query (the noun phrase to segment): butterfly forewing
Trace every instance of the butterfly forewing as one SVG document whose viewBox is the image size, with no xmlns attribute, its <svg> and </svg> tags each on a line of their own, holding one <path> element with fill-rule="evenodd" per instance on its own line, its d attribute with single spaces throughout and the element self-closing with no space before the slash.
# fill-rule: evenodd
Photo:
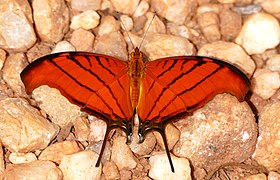
<svg viewBox="0 0 280 180">
<path fill-rule="evenodd" d="M 127 73 L 128 66 L 126 62 L 117 59 L 112 57 L 98 54 L 79 52 L 69 52 L 65 53 L 52 54 L 41 58 L 32 63 L 21 73 L 21 77 L 25 85 L 27 93 L 31 93 L 35 88 L 41 85 L 48 85 L 51 87 L 57 88 L 69 101 L 81 107 L 82 110 L 89 111 L 93 114 L 99 114 L 108 118 L 103 120 L 116 120 L 125 119 L 127 120 L 132 117 L 133 113 L 131 106 L 129 95 L 129 81 L 130 79 Z"/>
</svg>

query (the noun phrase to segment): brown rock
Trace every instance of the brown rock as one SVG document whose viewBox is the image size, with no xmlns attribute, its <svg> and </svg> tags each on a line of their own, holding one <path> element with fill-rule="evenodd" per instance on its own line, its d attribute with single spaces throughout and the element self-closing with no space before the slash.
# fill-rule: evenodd
<svg viewBox="0 0 280 180">
<path fill-rule="evenodd" d="M 280 145 L 280 120 L 279 122 L 280 116 L 280 102 L 279 101 L 272 103 L 265 106 L 263 110 L 260 112 L 259 121 L 259 135 L 257 144 L 255 152 L 252 157 L 260 164 L 264 166 L 270 171 L 279 171 L 280 169 L 280 155 L 279 151 Z"/>
<path fill-rule="evenodd" d="M 103 16 L 101 20 L 101 22 L 99 26 L 98 27 L 98 32 L 97 32 L 99 36 L 104 36 L 102 35 L 113 33 L 111 32 L 116 32 L 120 30 L 120 22 L 116 20 L 113 16 Z"/>
<path fill-rule="evenodd" d="M 205 37 L 208 41 L 208 42 L 212 42 L 217 41 L 221 39 L 221 36 L 219 28 L 219 24 L 220 24 L 218 15 L 216 13 L 212 12 L 205 12 L 207 13 L 203 13 L 198 16 L 198 23 Z"/>
<path fill-rule="evenodd" d="M 120 179 L 120 174 L 118 169 L 115 163 L 111 161 L 106 161 L 103 167 L 103 172 L 105 176 L 105 179 L 107 180 L 111 180 Z"/>
<path fill-rule="evenodd" d="M 9 161 L 13 163 L 14 164 L 28 163 L 34 161 L 38 160 L 37 159 L 36 155 L 33 153 L 11 153 L 9 156 Z"/>
<path fill-rule="evenodd" d="M 101 0 L 71 0 L 71 5 L 72 9 L 74 9 L 80 11 L 95 10 L 99 10 L 101 7 Z"/>
<path fill-rule="evenodd" d="M 5 168 L 5 159 L 3 149 L 1 141 L 0 143 L 0 174 L 2 174 L 4 172 Z"/>
<path fill-rule="evenodd" d="M 78 141 L 86 141 L 90 138 L 88 138 L 90 133 L 90 127 L 89 123 L 87 119 L 83 117 L 78 117 L 73 123 L 75 131 L 75 137 L 76 137 Z"/>
<path fill-rule="evenodd" d="M 33 2 L 32 0 L 33 15 L 37 32 L 42 41 L 51 42 L 49 43 L 57 42 L 63 38 L 64 34 L 68 31 L 69 27 L 69 11 L 66 5 L 64 0 L 34 0 Z"/>
<path fill-rule="evenodd" d="M 126 14 L 131 15 L 133 14 L 136 9 L 138 5 L 140 0 L 111 0 L 111 2 L 112 4 L 115 9 L 115 11 Z"/>
<path fill-rule="evenodd" d="M 6 52 L 2 49 L 0 49 L 0 68 L 1 70 L 3 66 L 6 59 Z"/>
<path fill-rule="evenodd" d="M 250 157 L 254 150 L 257 136 L 257 130 L 254 116 L 249 106 L 245 102 L 239 103 L 235 97 L 227 94 L 222 94 L 216 96 L 213 100 L 208 103 L 202 108 L 196 111 L 193 116 L 188 117 L 175 123 L 181 132 L 181 136 L 179 141 L 174 147 L 173 152 L 176 156 L 183 157 L 187 157 L 195 168 L 204 168 L 208 171 L 220 166 L 229 162 L 241 162 Z"/>
<path fill-rule="evenodd" d="M 3 144 L 9 151 L 14 152 L 28 152 L 37 150 L 45 148 L 56 135 L 58 132 L 58 127 L 51 123 L 46 119 L 41 116 L 37 110 L 29 105 L 25 100 L 18 98 L 8 98 L 0 101 L 0 119 L 2 119 L 0 122 L 0 138 Z"/>
<path fill-rule="evenodd" d="M 93 43 L 95 38 L 94 34 L 90 33 L 92 32 L 79 28 L 81 29 L 74 30 L 72 34 L 71 40 L 70 41 L 75 47 L 77 51 L 84 51 L 88 52 L 92 51 L 93 47 Z"/>
<path fill-rule="evenodd" d="M 2 175 L 3 179 L 31 179 L 50 180 L 62 180 L 63 178 L 62 172 L 60 170 L 55 164 L 49 161 L 33 161 L 33 162 L 21 164 L 17 164 L 9 165 Z"/>
<path fill-rule="evenodd" d="M 60 142 L 52 144 L 45 149 L 43 150 L 38 159 L 41 160 L 48 160 L 54 162 L 58 164 L 60 163 L 63 156 L 76 153 L 81 151 L 81 149 L 76 141 L 62 141 L 64 142 Z"/>
</svg>

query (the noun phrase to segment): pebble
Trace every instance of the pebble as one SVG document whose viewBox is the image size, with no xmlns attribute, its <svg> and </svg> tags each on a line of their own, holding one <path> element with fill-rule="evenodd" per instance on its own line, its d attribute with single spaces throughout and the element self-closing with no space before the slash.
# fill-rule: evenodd
<svg viewBox="0 0 280 180">
<path fill-rule="evenodd" d="M 269 13 L 274 14 L 280 13 L 280 1 L 278 0 L 256 0 L 256 2 L 260 1 L 260 5 L 265 11 Z"/>
<path fill-rule="evenodd" d="M 218 2 L 223 4 L 234 3 L 237 1 L 235 0 L 218 0 Z"/>
<path fill-rule="evenodd" d="M 71 8 L 75 10 L 82 11 L 93 10 L 97 11 L 95 10 L 100 10 L 101 6 L 101 1 L 103 0 L 73 0 L 69 1 L 71 2 Z"/>
<path fill-rule="evenodd" d="M 186 27 L 187 26 L 181 25 L 177 25 L 173 23 L 167 23 L 166 25 L 167 31 L 171 33 L 172 35 L 179 36 L 189 39 L 190 38 L 192 34 L 191 35 L 191 30 Z"/>
<path fill-rule="evenodd" d="M 70 40 L 70 43 L 74 46 L 77 51 L 83 51 L 88 52 L 92 51 L 93 47 L 93 44 L 95 37 L 93 33 L 89 31 L 80 28 L 73 31 L 72 36 Z"/>
<path fill-rule="evenodd" d="M 78 117 L 73 123 L 74 128 L 75 132 L 74 130 L 75 137 L 76 137 L 78 141 L 87 141 L 90 139 L 88 138 L 91 131 L 90 129 L 90 125 L 88 120 L 86 118 L 82 117 Z"/>
<path fill-rule="evenodd" d="M 173 149 L 173 153 L 178 157 L 185 157 L 189 159 L 194 169 L 199 168 L 204 168 L 207 172 L 230 162 L 241 162 L 249 158 L 255 150 L 255 146 L 257 135 L 257 128 L 254 115 L 246 102 L 240 103 L 235 97 L 228 94 L 220 94 L 217 95 L 203 107 L 194 112 L 193 115 L 178 121 L 175 124 L 181 133 L 180 139 Z"/>
<path fill-rule="evenodd" d="M 162 34 L 166 33 L 166 28 L 164 23 L 160 20 L 158 16 L 154 15 L 155 14 L 150 12 L 146 14 L 147 20 L 143 29 L 145 33 L 147 31 L 149 33 L 162 33 Z M 154 18 L 152 21 L 153 16 Z M 149 30 L 148 28 L 149 26 Z"/>
<path fill-rule="evenodd" d="M 122 60 L 127 60 L 128 58 L 128 53 L 126 47 L 126 43 L 122 35 L 119 31 L 115 32 L 112 32 L 99 37 L 98 36 L 94 45 L 94 52 L 97 53 L 103 54 L 115 57 L 116 58 L 118 58 Z"/>
<path fill-rule="evenodd" d="M 36 155 L 33 153 L 11 153 L 9 156 L 9 161 L 14 164 L 28 163 L 34 161 L 38 160 L 37 159 Z"/>
<path fill-rule="evenodd" d="M 2 75 L 3 79 L 15 93 L 20 94 L 25 94 L 25 90 L 22 83 L 20 76 L 21 71 L 22 71 L 27 64 L 27 62 L 26 57 L 24 53 L 17 53 L 15 54 L 10 54 L 5 61 L 4 68 L 3 66 L 2 73 L 3 73 Z"/>
<path fill-rule="evenodd" d="M 4 147 L 13 152 L 28 152 L 42 149 L 47 147 L 48 145 L 58 133 L 58 127 L 51 123 L 46 119 L 42 117 L 38 110 L 29 105 L 27 101 L 23 99 L 19 98 L 8 98 L 0 101 L 0 119 L 3 119 L 0 122 L 0 137 Z"/>
<path fill-rule="evenodd" d="M 144 15 L 148 10 L 150 6 L 148 2 L 145 0 L 141 0 L 141 1 L 137 7 L 133 15 L 133 17 L 139 17 Z"/>
<path fill-rule="evenodd" d="M 66 32 L 68 31 L 69 27 L 69 10 L 66 5 L 64 0 L 54 0 L 50 2 L 49 0 L 34 0 L 33 2 L 32 0 L 33 15 L 35 23 L 36 31 L 41 40 L 44 41 L 51 43 L 55 43 L 61 40 Z"/>
<path fill-rule="evenodd" d="M 135 168 L 137 164 L 136 159 L 128 145 L 126 143 L 126 137 L 118 136 L 113 142 L 111 160 L 115 163 L 119 170 L 123 169 L 130 170 Z"/>
<path fill-rule="evenodd" d="M 120 179 L 120 174 L 118 169 L 115 163 L 111 161 L 106 161 L 103 167 L 103 172 L 106 180 L 108 179 L 109 180 Z"/>
<path fill-rule="evenodd" d="M 125 14 L 132 15 L 135 11 L 138 6 L 138 5 L 140 1 L 141 0 L 111 0 L 111 2 L 113 6 L 115 9 L 115 11 Z"/>
<path fill-rule="evenodd" d="M 0 173 L 2 174 L 4 172 L 6 164 L 5 166 L 5 160 L 3 148 L 1 141 L 0 143 Z"/>
<path fill-rule="evenodd" d="M 26 1 L 4 0 L 6 1 L 1 1 L 0 6 L 1 11 L 0 12 L 0 38 L 1 36 L 0 43 L 0 48 L 7 50 L 15 51 L 19 52 L 23 52 L 33 46 L 37 39 L 33 28 L 33 24 L 31 8 L 27 0 Z"/>
<path fill-rule="evenodd" d="M 104 152 L 102 155 L 101 162 L 103 165 L 106 161 L 110 160 L 111 154 L 111 146 L 110 141 L 106 140 L 106 144 Z M 96 143 L 91 143 L 90 145 L 86 147 L 86 150 L 91 150 L 97 153 L 98 154 L 100 154 L 101 150 L 101 148 L 103 144 L 104 141 L 100 141 Z"/>
<path fill-rule="evenodd" d="M 131 31 L 133 27 L 133 22 L 132 18 L 127 15 L 121 15 L 120 17 L 120 21 L 124 24 L 121 24 L 122 29 L 126 30 L 127 31 Z"/>
<path fill-rule="evenodd" d="M 280 87 L 280 75 L 278 72 L 274 72 L 267 69 L 257 69 L 257 70 L 254 74 L 252 84 L 253 84 L 252 89 L 252 91 L 264 99 L 268 99 L 275 94 Z"/>
<path fill-rule="evenodd" d="M 53 144 L 52 144 L 45 149 L 43 150 L 38 159 L 41 160 L 47 160 L 60 164 L 61 160 L 65 155 L 72 154 L 76 153 L 81 151 L 81 149 L 76 141 L 63 141 L 61 142 L 57 142 Z"/>
<path fill-rule="evenodd" d="M 236 65 L 246 72 L 249 76 L 250 77 L 253 73 L 255 70 L 256 66 L 254 62 L 239 45 L 235 44 L 236 43 L 222 41 L 219 41 L 215 42 L 206 44 L 199 49 L 197 53 L 197 55 L 202 56 L 214 57 L 223 60 L 227 61 L 234 65 Z"/>
<path fill-rule="evenodd" d="M 259 13 L 262 9 L 262 7 L 260 5 L 256 4 L 250 4 L 249 3 L 251 3 L 251 2 L 249 2 L 248 4 L 250 5 L 246 5 L 246 2 L 245 5 L 241 6 L 237 6 L 233 7 L 233 10 L 239 14 L 244 15 L 250 15 L 255 13 Z M 252 1 L 250 0 L 248 1 Z"/>
<path fill-rule="evenodd" d="M 272 171 L 273 172 L 269 172 L 268 177 L 268 179 L 266 180 L 279 180 L 280 178 L 280 174 L 277 173 Z"/>
<path fill-rule="evenodd" d="M 263 53 L 265 50 L 276 47 L 279 44 L 280 40 L 280 28 L 278 20 L 271 15 L 270 15 L 266 13 L 256 13 L 258 14 L 251 15 L 245 22 L 238 36 L 235 40 L 235 42 L 243 47 L 249 55 Z"/>
<path fill-rule="evenodd" d="M 165 152 L 159 152 L 152 155 L 149 159 L 149 163 L 151 167 L 151 168 L 148 175 L 153 179 L 167 180 L 174 179 L 178 179 L 191 180 L 191 168 L 188 160 L 184 158 L 178 158 L 171 154 L 171 158 L 174 166 L 175 172 L 173 173 L 170 168 L 170 164 L 168 160 L 167 156 Z"/>
<path fill-rule="evenodd" d="M 95 164 L 99 155 L 94 152 L 89 150 L 85 150 L 87 151 L 83 151 L 69 155 L 64 155 L 59 166 L 63 174 L 63 178 L 64 180 L 83 179 L 100 179 L 101 177 L 102 165 L 98 166 L 100 167 L 95 167 Z"/>
<path fill-rule="evenodd" d="M 151 5 L 152 9 L 154 9 L 156 13 L 162 17 L 166 18 L 167 20 L 172 22 L 178 25 L 182 25 L 186 20 L 188 18 L 192 16 L 195 11 L 197 7 L 197 0 L 164 0 L 166 1 L 158 0 L 151 0 Z"/>
<path fill-rule="evenodd" d="M 173 148 L 178 141 L 180 137 L 180 132 L 176 126 L 175 126 L 171 123 L 170 123 L 166 125 L 165 130 L 166 137 L 169 150 L 173 149 Z M 162 149 L 166 149 L 165 148 L 161 134 L 158 132 L 154 131 L 154 134 L 156 138 L 158 146 L 159 144 Z"/>
<path fill-rule="evenodd" d="M 58 125 L 62 128 L 66 126 L 70 123 L 73 123 L 81 114 L 80 108 L 77 106 L 69 102 L 65 97 L 60 94 L 59 90 L 55 89 L 56 88 L 51 88 L 45 85 L 44 85 L 35 89 L 32 93 L 32 97 L 37 101 L 39 106 L 45 113 L 49 115 L 50 120 L 54 123 Z"/>
<path fill-rule="evenodd" d="M 280 144 L 280 120 L 279 122 L 280 116 L 280 103 L 278 100 L 277 102 L 266 105 L 259 113 L 259 135 L 256 147 L 256 149 L 252 157 L 255 160 L 261 165 L 265 167 L 270 171 L 280 171 L 280 156 L 279 152 Z"/>
<path fill-rule="evenodd" d="M 89 30 L 94 28 L 97 27 L 100 21 L 100 17 L 98 13 L 96 11 L 92 10 L 87 10 L 89 11 L 85 11 L 77 15 L 74 15 L 71 20 L 70 28 L 76 30 L 74 29 L 82 28 L 86 30 Z"/>
<path fill-rule="evenodd" d="M 90 133 L 88 139 L 91 142 L 96 142 L 104 140 L 105 132 L 106 134 L 107 125 L 105 121 L 97 118 L 93 116 L 91 116 L 90 121 Z"/>
<path fill-rule="evenodd" d="M 53 163 L 49 161 L 41 161 L 37 160 L 39 161 L 33 161 L 29 163 L 19 164 L 12 164 L 8 166 L 2 175 L 3 180 L 4 179 L 31 179 L 50 180 L 61 180 L 63 179 L 63 175 L 59 168 Z"/>
<path fill-rule="evenodd" d="M 205 12 L 207 13 L 200 14 L 198 17 L 198 23 L 204 35 L 208 42 L 212 42 L 217 41 L 221 39 L 221 36 L 219 24 L 220 24 L 218 15 L 216 13 L 212 12 Z"/>
<path fill-rule="evenodd" d="M 5 51 L 2 49 L 0 49 L 0 70 L 1 70 L 3 66 L 6 59 L 6 55 L 7 56 Z"/>
<path fill-rule="evenodd" d="M 61 41 L 56 44 L 51 53 L 67 52 L 70 51 L 76 51 L 75 47 L 70 43 L 69 42 L 64 40 L 65 41 Z"/>
<path fill-rule="evenodd" d="M 267 178 L 265 174 L 261 173 L 262 174 L 257 174 L 251 175 L 244 177 L 244 180 L 267 180 Z"/>
<path fill-rule="evenodd" d="M 268 59 L 266 63 L 266 68 L 272 71 L 276 71 L 280 72 L 280 54 L 277 54 L 273 56 Z"/>
<path fill-rule="evenodd" d="M 101 22 L 99 26 L 98 27 L 98 32 L 97 32 L 99 36 L 102 36 L 106 34 L 111 34 L 109 33 L 115 32 L 120 30 L 120 22 L 116 20 L 113 16 L 103 16 L 101 20 Z"/>
</svg>

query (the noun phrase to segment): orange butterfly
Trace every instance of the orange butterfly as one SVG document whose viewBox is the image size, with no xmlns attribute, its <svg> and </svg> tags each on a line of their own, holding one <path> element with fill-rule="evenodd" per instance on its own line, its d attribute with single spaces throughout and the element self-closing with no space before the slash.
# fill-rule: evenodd
<svg viewBox="0 0 280 180">
<path fill-rule="evenodd" d="M 21 74 L 21 78 L 29 94 L 36 88 L 42 85 L 48 85 L 59 90 L 70 102 L 81 107 L 81 110 L 98 117 L 107 122 L 107 129 L 99 157 L 96 166 L 99 166 L 109 132 L 115 128 L 122 128 L 127 134 L 129 142 L 132 134 L 132 127 L 135 116 L 139 116 L 139 141 L 142 142 L 145 136 L 149 131 L 154 130 L 158 131 L 162 136 L 168 158 L 173 172 L 174 170 L 164 130 L 167 123 L 176 118 L 188 114 L 201 107 L 210 100 L 217 94 L 226 92 L 236 96 L 241 102 L 249 90 L 250 85 L 250 81 L 245 74 L 231 64 L 217 59 L 198 56 L 177 56 L 159 59 L 154 61 L 148 62 L 143 62 L 143 55 L 136 47 L 133 53 L 132 51 L 130 60 L 127 62 L 105 55 L 85 52 L 65 52 L 47 55 L 33 62 L 25 68 Z"/>
</svg>

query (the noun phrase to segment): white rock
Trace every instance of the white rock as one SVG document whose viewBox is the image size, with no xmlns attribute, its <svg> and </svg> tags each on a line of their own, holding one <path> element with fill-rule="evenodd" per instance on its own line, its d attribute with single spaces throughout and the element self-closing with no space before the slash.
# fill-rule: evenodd
<svg viewBox="0 0 280 180">
<path fill-rule="evenodd" d="M 126 143 L 126 137 L 122 137 L 120 136 L 116 138 L 113 143 L 112 150 L 111 160 L 116 164 L 119 170 L 124 169 L 130 170 L 135 168 L 137 164 L 137 163 L 133 154 L 129 147 Z"/>
<path fill-rule="evenodd" d="M 268 180 L 279 180 L 280 178 L 280 174 L 277 173 L 272 171 L 273 172 L 269 172 L 267 179 L 268 177 Z"/>
<path fill-rule="evenodd" d="M 266 68 L 270 69 L 272 71 L 276 71 L 280 72 L 280 54 L 276 54 L 278 55 L 275 55 L 268 59 L 266 63 Z"/>
<path fill-rule="evenodd" d="M 149 172 L 149 176 L 153 179 L 159 180 L 163 180 L 178 179 L 191 180 L 191 170 L 188 159 L 183 158 L 179 158 L 171 154 L 171 158 L 174 166 L 175 171 L 174 173 L 171 171 L 169 162 L 167 156 L 165 152 L 160 152 L 162 153 L 157 153 L 149 158 L 149 163 L 151 167 L 151 168 Z"/>
<path fill-rule="evenodd" d="M 133 28 L 133 22 L 132 18 L 126 15 L 121 15 L 120 17 L 120 21 L 121 20 L 123 24 L 121 25 L 122 29 L 129 31 Z M 123 27 L 124 24 L 125 27 Z"/>
<path fill-rule="evenodd" d="M 104 36 L 102 35 L 108 34 L 112 32 L 115 32 L 120 30 L 120 22 L 116 20 L 113 16 L 104 16 L 103 18 L 102 16 L 101 22 L 98 28 L 98 35 L 100 36 Z"/>
<path fill-rule="evenodd" d="M 231 42 L 218 41 L 212 43 L 206 44 L 199 49 L 197 55 L 202 56 L 214 57 L 222 60 L 226 60 L 241 67 L 248 75 L 252 75 L 255 70 L 256 67 L 254 62 L 239 45 L 236 44 Z"/>
<path fill-rule="evenodd" d="M 78 141 L 87 141 L 89 140 L 90 128 L 89 121 L 84 117 L 80 117 L 76 119 L 73 123 L 75 131 L 74 130 L 75 137 L 76 137 Z"/>
<path fill-rule="evenodd" d="M 70 43 L 67 41 L 61 41 L 57 43 L 51 53 L 65 52 L 70 51 L 74 51 L 76 50 L 74 46 Z"/>
<path fill-rule="evenodd" d="M 37 158 L 35 154 L 33 153 L 11 153 L 9 156 L 9 160 L 14 164 L 18 164 L 31 162 L 37 160 Z"/>
<path fill-rule="evenodd" d="M 88 52 L 92 51 L 93 47 L 93 44 L 95 37 L 93 33 L 89 31 L 85 30 L 81 28 L 78 29 L 73 31 L 72 36 L 70 41 L 73 46 L 74 46 L 77 51 L 84 51 Z"/>
<path fill-rule="evenodd" d="M 166 33 L 166 28 L 164 23 L 160 20 L 158 16 L 154 15 L 155 14 L 150 12 L 146 14 L 147 20 L 143 29 L 145 33 L 147 31 L 149 33 L 162 33 L 162 34 Z M 154 18 L 152 21 L 153 16 Z M 149 30 L 148 28 L 149 26 Z"/>
<path fill-rule="evenodd" d="M 84 151 L 76 153 L 71 155 L 67 155 L 63 157 L 59 166 L 63 174 L 64 180 L 82 179 L 86 179 L 99 180 L 101 176 L 102 165 L 98 166 L 100 167 L 95 167 L 95 164 L 99 155 L 94 152 L 89 150 L 85 151 Z"/>
<path fill-rule="evenodd" d="M 260 96 L 264 99 L 268 99 L 269 98 L 276 93 L 276 92 L 280 87 L 280 76 L 278 72 L 274 72 L 269 70 L 264 69 L 260 69 L 255 72 L 253 82 L 253 89 L 252 87 L 253 92 Z"/>
<path fill-rule="evenodd" d="M 47 119 L 43 118 L 37 110 L 29 105 L 27 101 L 19 98 L 9 98 L 0 101 L 0 119 L 3 119 L 0 122 L 0 137 L 3 144 L 9 151 L 14 152 L 28 152 L 42 149 L 46 147 L 50 142 L 58 133 L 58 127 L 48 121 Z"/>
<path fill-rule="evenodd" d="M 62 172 L 60 170 L 55 164 L 49 161 L 33 161 L 29 163 L 19 164 L 13 164 L 8 166 L 2 175 L 3 180 L 4 179 L 26 179 L 55 180 L 62 180 L 63 178 Z"/>
<path fill-rule="evenodd" d="M 0 47 L 8 50 L 21 51 L 25 51 L 33 45 L 36 41 L 36 36 L 33 27 L 32 17 L 31 19 L 32 14 L 30 6 L 27 0 L 22 1 L 8 0 L 4 0 L 6 1 L 1 1 L 0 6 L 1 11 L 0 12 Z"/>
<path fill-rule="evenodd" d="M 242 27 L 241 31 L 238 36 L 235 40 L 235 42 L 239 44 L 246 50 L 248 54 L 255 54 L 262 53 L 267 49 L 276 47 L 279 44 L 280 40 L 280 28 L 278 20 L 272 16 L 268 14 L 264 13 L 256 13 L 258 14 L 251 15 L 246 21 Z"/>
<path fill-rule="evenodd" d="M 166 1 L 158 0 L 152 0 L 151 3 L 152 8 L 156 11 L 157 14 L 176 24 L 181 25 L 184 23 L 187 18 L 187 17 L 191 17 L 192 13 L 195 12 L 195 8 L 197 7 L 197 0 L 164 0 Z"/>
<path fill-rule="evenodd" d="M 262 2 L 260 4 L 263 9 L 267 12 L 273 14 L 275 14 L 280 13 L 280 1 L 278 0 L 261 0 Z M 258 0 L 255 1 L 258 2 Z"/>
<path fill-rule="evenodd" d="M 39 87 L 33 91 L 32 96 L 37 102 L 40 102 L 39 107 L 47 113 L 52 122 L 60 126 L 60 127 L 64 127 L 70 123 L 71 123 L 82 114 L 79 107 L 71 103 L 63 96 L 60 93 L 57 89 L 48 87 L 49 86 L 44 85 Z"/>
<path fill-rule="evenodd" d="M 235 3 L 237 1 L 235 0 L 218 0 L 219 3 L 225 3 L 223 4 L 231 3 Z"/>
<path fill-rule="evenodd" d="M 71 5 L 72 9 L 74 9 L 80 11 L 95 10 L 99 10 L 101 7 L 101 0 L 71 0 Z"/>
<path fill-rule="evenodd" d="M 172 35 L 179 36 L 189 39 L 191 35 L 191 32 L 190 31 L 186 26 L 182 25 L 177 25 L 173 23 L 167 23 L 167 29 Z"/>
<path fill-rule="evenodd" d="M 267 178 L 265 174 L 261 173 L 262 174 L 257 174 L 251 175 L 244 177 L 244 180 L 267 180 Z"/>
<path fill-rule="evenodd" d="M 46 0 L 34 0 L 33 2 L 32 0 L 33 15 L 37 32 L 41 40 L 53 43 L 53 42 L 57 42 L 63 38 L 64 34 L 68 31 L 69 27 L 69 11 L 66 5 L 64 0 L 52 0 L 54 1 Z"/>
<path fill-rule="evenodd" d="M 117 12 L 120 12 L 124 14 L 132 15 L 135 11 L 138 5 L 140 0 L 111 0 L 113 6 Z"/>
<path fill-rule="evenodd" d="M 104 140 L 105 132 L 106 132 L 106 128 L 107 126 L 105 121 L 97 118 L 93 116 L 91 116 L 90 121 L 90 131 L 89 138 L 88 138 L 90 142 L 96 142 Z"/>
<path fill-rule="evenodd" d="M 139 4 L 135 11 L 133 15 L 133 17 L 138 17 L 143 15 L 148 11 L 149 7 L 149 5 L 147 1 L 146 0 L 142 0 Z"/>
<path fill-rule="evenodd" d="M 85 11 L 80 14 L 73 16 L 72 18 L 70 27 L 73 29 L 84 28 L 82 29 L 89 30 L 95 28 L 99 23 L 100 18 L 99 14 L 95 11 L 91 10 L 87 10 L 89 11 Z"/>
</svg>

